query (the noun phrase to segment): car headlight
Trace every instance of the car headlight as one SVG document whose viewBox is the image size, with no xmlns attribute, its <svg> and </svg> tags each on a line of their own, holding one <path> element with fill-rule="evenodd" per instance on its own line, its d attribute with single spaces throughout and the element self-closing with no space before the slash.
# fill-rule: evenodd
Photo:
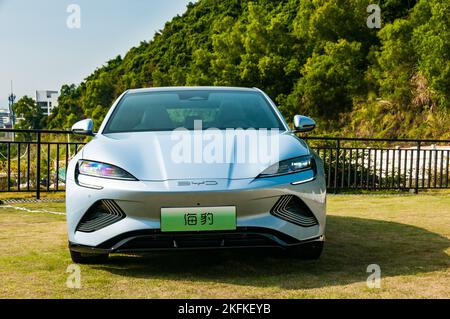
<svg viewBox="0 0 450 319">
<path fill-rule="evenodd" d="M 309 155 L 297 157 L 279 162 L 269 167 L 262 172 L 258 177 L 269 177 L 279 175 L 289 174 L 311 169 L 315 171 L 315 162 L 313 156 Z"/>
<path fill-rule="evenodd" d="M 138 180 L 134 176 L 122 169 L 116 166 L 109 164 L 99 162 L 84 160 L 78 160 L 77 171 L 78 174 L 92 176 L 105 178 L 125 180 Z"/>
</svg>

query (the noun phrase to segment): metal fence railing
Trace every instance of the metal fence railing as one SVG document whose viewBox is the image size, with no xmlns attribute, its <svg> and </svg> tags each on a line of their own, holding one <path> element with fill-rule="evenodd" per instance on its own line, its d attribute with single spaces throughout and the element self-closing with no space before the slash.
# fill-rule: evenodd
<svg viewBox="0 0 450 319">
<path fill-rule="evenodd" d="M 450 162 L 450 140 L 379 139 L 371 138 L 338 138 L 302 136 L 319 155 L 323 159 L 328 190 L 334 192 L 345 190 L 413 190 L 417 193 L 420 189 L 445 188 L 450 188 L 449 174 Z M 65 191 L 65 173 L 68 162 L 81 148 L 86 142 L 85 137 L 73 135 L 70 131 L 42 130 L 20 130 L 0 129 L 0 192 L 34 192 L 39 200 L 41 192 Z"/>
<path fill-rule="evenodd" d="M 355 189 L 364 190 L 412 190 L 416 193 L 421 189 L 429 189 L 450 188 L 449 176 L 450 140 L 424 140 L 402 139 L 352 138 L 303 137 L 308 143 L 323 159 L 328 190 L 336 192 L 343 190 Z"/>
<path fill-rule="evenodd" d="M 41 192 L 56 191 L 65 191 L 65 172 L 69 161 L 78 151 L 85 144 L 82 137 L 73 135 L 70 131 L 54 130 L 22 130 L 0 129 L 0 192 L 35 192 L 38 200 Z"/>
</svg>

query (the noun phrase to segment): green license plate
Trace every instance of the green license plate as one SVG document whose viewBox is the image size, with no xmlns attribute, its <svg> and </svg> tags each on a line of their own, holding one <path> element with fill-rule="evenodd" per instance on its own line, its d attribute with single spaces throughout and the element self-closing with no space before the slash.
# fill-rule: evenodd
<svg viewBox="0 0 450 319">
<path fill-rule="evenodd" d="M 183 207 L 161 208 L 161 231 L 165 232 L 186 231 L 204 231 L 227 230 L 236 230 L 236 210 L 235 206 L 220 206 L 218 207 Z"/>
</svg>

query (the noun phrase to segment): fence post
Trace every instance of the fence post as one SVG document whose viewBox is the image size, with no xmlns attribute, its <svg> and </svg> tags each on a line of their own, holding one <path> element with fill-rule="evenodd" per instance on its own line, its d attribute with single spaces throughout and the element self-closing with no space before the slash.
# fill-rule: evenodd
<svg viewBox="0 0 450 319">
<path fill-rule="evenodd" d="M 40 200 L 40 172 L 41 166 L 40 168 L 41 152 L 41 134 L 39 130 L 37 133 L 37 152 L 36 175 L 36 199 Z"/>
<path fill-rule="evenodd" d="M 338 170 L 338 166 L 340 150 L 340 141 L 338 138 L 336 141 L 336 148 L 335 161 L 334 178 L 334 194 L 338 193 L 337 192 L 337 182 Z"/>
<path fill-rule="evenodd" d="M 416 194 L 418 194 L 419 188 L 419 174 L 420 156 L 420 150 L 421 142 L 419 141 L 417 141 L 417 148 L 416 165 L 415 183 L 415 187 L 414 192 Z"/>
<path fill-rule="evenodd" d="M 10 183 L 11 177 L 11 143 L 8 143 L 7 150 L 7 166 L 8 170 L 7 175 L 7 190 L 8 192 L 11 191 L 11 187 Z"/>
</svg>

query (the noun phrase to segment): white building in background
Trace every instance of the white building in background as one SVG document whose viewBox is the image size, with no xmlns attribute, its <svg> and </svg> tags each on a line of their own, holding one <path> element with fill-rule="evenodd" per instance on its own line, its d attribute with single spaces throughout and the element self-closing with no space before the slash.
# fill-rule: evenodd
<svg viewBox="0 0 450 319">
<path fill-rule="evenodd" d="M 37 90 L 36 93 L 36 102 L 38 106 L 40 106 L 43 112 L 46 116 L 50 115 L 52 111 L 56 106 L 57 108 L 58 102 L 59 93 L 58 91 L 46 90 Z"/>
<path fill-rule="evenodd" d="M 4 109 L 0 109 L 0 128 L 11 128 L 11 124 L 12 126 L 10 115 L 8 110 Z"/>
</svg>

